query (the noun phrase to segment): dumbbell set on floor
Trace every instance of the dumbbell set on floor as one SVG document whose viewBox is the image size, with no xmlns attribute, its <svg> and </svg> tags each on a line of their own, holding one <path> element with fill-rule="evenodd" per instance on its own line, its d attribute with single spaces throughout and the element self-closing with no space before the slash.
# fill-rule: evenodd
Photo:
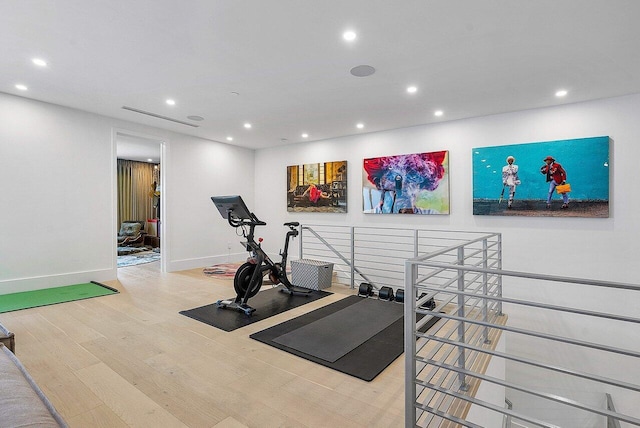
<svg viewBox="0 0 640 428">
<path fill-rule="evenodd" d="M 404 302 L 404 289 L 397 289 L 394 296 L 394 292 L 392 288 L 388 286 L 382 286 L 378 291 L 377 295 L 378 299 L 382 300 L 391 301 L 395 301 L 400 303 Z M 358 291 L 358 295 L 362 297 L 372 297 L 376 296 L 373 286 L 369 283 L 361 283 Z"/>
<path fill-rule="evenodd" d="M 383 286 L 378 290 L 377 297 L 379 300 L 394 301 L 403 304 L 405 296 L 404 289 L 399 288 L 394 292 L 392 288 L 388 286 Z M 372 284 L 364 282 L 359 285 L 358 295 L 362 297 L 375 297 L 376 295 Z M 435 300 L 431 298 L 420 307 L 424 309 L 433 310 L 436 306 Z M 423 297 L 424 293 L 420 296 Z"/>
</svg>

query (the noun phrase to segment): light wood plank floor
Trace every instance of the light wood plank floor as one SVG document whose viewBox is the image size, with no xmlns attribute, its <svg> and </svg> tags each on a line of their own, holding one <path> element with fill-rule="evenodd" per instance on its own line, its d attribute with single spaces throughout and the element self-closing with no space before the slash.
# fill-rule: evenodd
<svg viewBox="0 0 640 428">
<path fill-rule="evenodd" d="M 165 274 L 160 274 L 157 263 L 119 269 L 118 280 L 107 284 L 119 290 L 120 294 L 1 314 L 0 322 L 16 334 L 16 354 L 71 427 L 210 427 L 225 428 L 248 427 L 402 427 L 404 423 L 404 360 L 399 358 L 372 382 L 366 382 L 302 359 L 249 338 L 251 334 L 338 300 L 355 292 L 346 286 L 336 284 L 330 290 L 335 294 L 232 332 L 226 332 L 183 316 L 177 312 L 233 296 L 233 280 L 209 278 L 203 275 L 201 269 Z"/>
</svg>

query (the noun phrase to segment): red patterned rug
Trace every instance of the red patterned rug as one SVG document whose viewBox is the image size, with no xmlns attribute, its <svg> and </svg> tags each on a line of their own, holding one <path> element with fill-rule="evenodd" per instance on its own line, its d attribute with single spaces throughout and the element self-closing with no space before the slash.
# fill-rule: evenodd
<svg viewBox="0 0 640 428">
<path fill-rule="evenodd" d="M 233 278 L 237 270 L 242 263 L 223 263 L 204 268 L 203 273 L 207 276 L 226 278 Z"/>
<path fill-rule="evenodd" d="M 225 263 L 213 265 L 209 267 L 205 267 L 203 270 L 204 275 L 212 277 L 229 279 L 233 279 L 237 270 L 241 265 L 243 263 Z M 269 284 L 271 282 L 266 274 L 263 280 L 265 284 Z M 291 272 L 289 268 L 286 272 L 290 279 Z"/>
</svg>

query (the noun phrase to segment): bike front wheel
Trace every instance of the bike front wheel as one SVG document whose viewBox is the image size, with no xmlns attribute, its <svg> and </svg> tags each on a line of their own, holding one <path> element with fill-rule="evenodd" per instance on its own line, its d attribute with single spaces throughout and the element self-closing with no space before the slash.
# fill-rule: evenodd
<svg viewBox="0 0 640 428">
<path fill-rule="evenodd" d="M 248 288 L 249 290 L 248 298 L 255 296 L 259 291 L 262 285 L 263 279 L 262 275 L 259 275 L 255 283 L 251 285 L 251 279 L 255 270 L 259 267 L 255 263 L 246 262 L 240 266 L 236 272 L 234 279 L 234 288 L 238 296 L 244 298 Z"/>
</svg>

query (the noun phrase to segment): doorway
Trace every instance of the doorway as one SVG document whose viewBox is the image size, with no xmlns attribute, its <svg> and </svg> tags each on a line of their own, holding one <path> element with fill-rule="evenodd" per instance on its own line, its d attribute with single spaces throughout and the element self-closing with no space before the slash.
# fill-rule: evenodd
<svg viewBox="0 0 640 428">
<path fill-rule="evenodd" d="M 118 269 L 145 264 L 145 268 L 165 272 L 165 262 L 162 249 L 163 226 L 163 196 L 162 188 L 164 184 L 163 162 L 164 142 L 158 138 L 122 130 L 114 131 L 116 159 L 116 211 L 115 215 L 117 232 L 116 248 L 117 260 L 116 265 Z"/>
</svg>

